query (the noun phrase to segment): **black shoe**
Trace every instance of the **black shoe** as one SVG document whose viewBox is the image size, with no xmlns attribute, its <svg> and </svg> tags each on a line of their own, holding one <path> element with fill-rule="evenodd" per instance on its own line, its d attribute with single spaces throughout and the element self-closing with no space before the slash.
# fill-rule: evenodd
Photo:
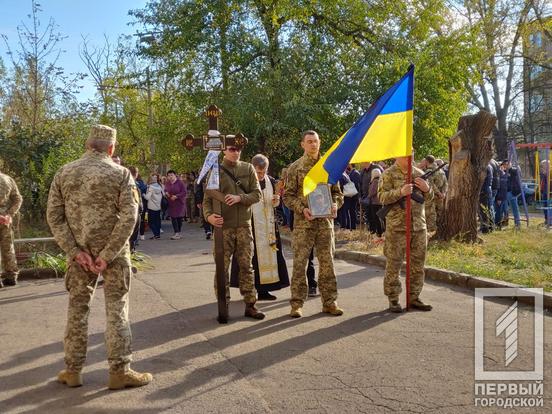
<svg viewBox="0 0 552 414">
<path fill-rule="evenodd" d="M 212 234 L 213 233 L 209 231 L 209 232 L 206 233 L 206 239 L 209 240 L 211 239 Z"/>
<path fill-rule="evenodd" d="M 159 240 L 160 238 L 160 236 L 154 236 L 150 237 L 150 240 Z"/>
<path fill-rule="evenodd" d="M 17 283 L 18 282 L 14 279 L 4 279 L 3 282 L 4 286 L 15 286 Z"/>
<path fill-rule="evenodd" d="M 317 287 L 316 287 L 313 286 L 308 288 L 308 296 L 311 297 L 316 297 L 318 295 L 317 292 Z"/>
<path fill-rule="evenodd" d="M 277 297 L 273 295 L 268 292 L 259 292 L 258 295 L 258 300 L 272 301 L 277 299 Z"/>
</svg>

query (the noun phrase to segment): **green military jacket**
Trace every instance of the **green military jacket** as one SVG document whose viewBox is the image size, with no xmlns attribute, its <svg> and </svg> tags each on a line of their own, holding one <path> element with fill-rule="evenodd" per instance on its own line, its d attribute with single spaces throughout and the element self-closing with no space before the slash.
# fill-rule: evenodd
<svg viewBox="0 0 552 414">
<path fill-rule="evenodd" d="M 283 200 L 286 206 L 294 211 L 294 228 L 312 228 L 319 226 L 333 228 L 333 219 L 327 218 L 317 218 L 311 221 L 306 220 L 303 213 L 303 209 L 308 208 L 307 198 L 303 194 L 303 186 L 304 178 L 320 158 L 314 159 L 305 154 L 288 167 Z M 330 185 L 333 203 L 337 204 L 338 209 L 343 205 L 343 195 L 338 185 Z"/>
<path fill-rule="evenodd" d="M 401 192 L 401 188 L 405 183 L 407 175 L 395 164 L 383 172 L 379 181 L 378 188 L 378 196 L 383 206 L 395 203 L 402 198 Z M 397 202 L 391 209 L 386 217 L 386 231 L 406 231 L 406 216 L 405 212 Z M 426 230 L 425 209 L 425 205 L 412 200 L 411 206 L 412 226 L 413 231 Z M 423 175 L 423 171 L 413 166 L 412 169 L 412 180 Z M 427 193 L 423 193 L 425 201 L 433 200 L 433 191 L 430 184 L 430 188 Z"/>
<path fill-rule="evenodd" d="M 222 202 L 222 216 L 224 220 L 223 228 L 236 228 L 240 227 L 251 226 L 251 218 L 252 214 L 250 206 L 261 200 L 261 192 L 259 183 L 253 166 L 249 163 L 241 161 L 235 163 L 223 158 L 222 166 L 232 173 L 237 180 L 239 180 L 243 189 L 221 168 L 219 171 L 220 192 L 224 194 L 240 195 L 242 202 L 229 206 Z M 206 220 L 211 215 L 217 213 L 214 209 L 213 204 L 213 198 L 205 191 L 203 202 L 203 213 Z"/>
<path fill-rule="evenodd" d="M 47 206 L 47 220 L 56 241 L 71 260 L 80 251 L 88 253 L 94 258 L 100 257 L 109 263 L 119 259 L 130 265 L 130 253 L 128 240 L 132 233 L 136 222 L 138 210 L 138 192 L 134 191 L 135 183 L 128 169 L 114 163 L 108 154 L 89 150 L 80 159 L 65 165 L 57 172 L 51 185 Z"/>
<path fill-rule="evenodd" d="M 18 188 L 14 179 L 7 175 L 0 172 L 0 215 L 9 215 L 13 217 L 19 210 L 21 206 L 22 202 L 22 197 L 19 192 Z"/>
</svg>

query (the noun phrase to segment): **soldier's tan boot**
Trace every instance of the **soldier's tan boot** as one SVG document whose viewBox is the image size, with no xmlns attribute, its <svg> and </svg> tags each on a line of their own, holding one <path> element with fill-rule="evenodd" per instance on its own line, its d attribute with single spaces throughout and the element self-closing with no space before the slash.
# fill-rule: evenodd
<svg viewBox="0 0 552 414">
<path fill-rule="evenodd" d="M 127 371 L 110 372 L 109 376 L 108 387 L 109 389 L 114 390 L 123 389 L 129 387 L 139 387 L 144 386 L 150 383 L 153 378 L 152 374 L 148 373 L 141 373 L 130 369 Z"/>
<path fill-rule="evenodd" d="M 290 317 L 294 318 L 298 318 L 302 317 L 302 307 L 298 306 L 292 306 L 290 313 Z"/>
<path fill-rule="evenodd" d="M 389 303 L 389 311 L 393 312 L 394 313 L 402 313 L 403 311 L 402 307 L 399 302 L 398 299 L 395 299 L 391 300 L 390 298 Z"/>
<path fill-rule="evenodd" d="M 418 298 L 410 301 L 410 307 L 421 311 L 430 311 L 432 310 L 432 306 L 423 302 Z"/>
<path fill-rule="evenodd" d="M 322 310 L 324 313 L 328 313 L 334 316 L 339 316 L 343 315 L 343 310 L 338 306 L 336 302 L 332 302 L 329 306 L 323 306 Z"/>
<path fill-rule="evenodd" d="M 244 316 L 259 320 L 261 320 L 265 318 L 265 314 L 257 309 L 255 306 L 256 305 L 252 303 L 250 304 L 246 304 L 245 309 Z"/>
<path fill-rule="evenodd" d="M 78 387 L 83 385 L 82 374 L 79 372 L 75 372 L 67 370 L 63 370 L 58 373 L 57 378 L 59 383 L 65 384 L 69 387 Z"/>
</svg>

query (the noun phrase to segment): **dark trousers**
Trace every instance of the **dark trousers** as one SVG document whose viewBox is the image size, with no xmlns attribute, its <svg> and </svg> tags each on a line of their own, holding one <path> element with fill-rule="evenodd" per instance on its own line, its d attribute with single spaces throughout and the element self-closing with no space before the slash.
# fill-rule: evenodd
<svg viewBox="0 0 552 414">
<path fill-rule="evenodd" d="M 136 222 L 133 232 L 130 238 L 129 237 L 130 248 L 131 252 L 134 252 L 138 243 L 138 238 L 141 227 L 142 229 L 142 224 L 141 215 L 139 215 Z"/>
<path fill-rule="evenodd" d="M 148 210 L 144 208 L 145 209 L 141 212 L 139 222 L 139 233 L 142 237 L 145 233 L 146 214 Z"/>
<path fill-rule="evenodd" d="M 182 228 L 183 218 L 184 217 L 177 217 L 175 218 L 171 217 L 172 224 L 174 232 L 176 233 L 180 233 Z"/>
<path fill-rule="evenodd" d="M 369 229 L 372 234 L 376 234 L 380 238 L 385 231 L 384 224 L 377 214 L 382 206 L 380 205 L 369 205 L 367 208 L 367 212 Z"/>
<path fill-rule="evenodd" d="M 313 261 L 314 259 L 314 249 L 311 249 L 310 255 L 308 261 L 306 273 L 307 275 L 308 287 L 310 288 L 314 287 L 315 289 L 318 285 L 317 282 L 315 278 L 315 270 Z"/>
<path fill-rule="evenodd" d="M 487 233 L 493 230 L 492 221 L 492 216 L 491 205 L 492 191 L 490 187 L 488 188 L 484 188 L 480 194 L 479 201 L 479 208 L 478 212 L 480 223 L 480 231 L 483 233 Z"/>
<path fill-rule="evenodd" d="M 205 233 L 212 233 L 213 230 L 212 225 L 209 224 L 205 219 L 201 211 L 200 215 L 201 215 L 202 224 L 202 228 L 203 228 Z"/>
<path fill-rule="evenodd" d="M 345 197 L 343 206 L 340 208 L 338 217 L 341 228 L 352 230 L 356 229 L 358 196 L 353 197 Z"/>
<path fill-rule="evenodd" d="M 542 195 L 543 207 L 544 205 L 545 209 L 543 210 L 545 222 L 548 225 L 552 224 L 552 218 L 549 217 L 552 213 L 548 210 L 545 208 L 548 207 L 552 206 L 552 202 L 548 200 L 548 194 L 546 193 L 547 189 Z"/>
<path fill-rule="evenodd" d="M 155 237 L 160 237 L 161 221 L 161 211 L 159 210 L 152 210 L 148 209 L 148 215 L 149 225 L 152 232 Z"/>
</svg>

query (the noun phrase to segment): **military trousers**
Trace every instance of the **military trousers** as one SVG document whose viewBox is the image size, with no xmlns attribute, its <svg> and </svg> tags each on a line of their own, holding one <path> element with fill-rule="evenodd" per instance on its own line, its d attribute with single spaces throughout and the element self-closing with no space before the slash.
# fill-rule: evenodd
<svg viewBox="0 0 552 414">
<path fill-rule="evenodd" d="M 254 272 L 252 262 L 254 244 L 251 226 L 243 226 L 245 227 L 229 228 L 223 229 L 224 253 L 224 267 L 227 301 L 230 301 L 230 289 L 229 268 L 232 260 L 232 256 L 236 256 L 239 268 L 239 288 L 245 303 L 250 304 L 256 303 L 257 298 L 257 294 L 254 283 Z M 217 291 L 216 278 L 215 274 L 215 296 Z"/>
<path fill-rule="evenodd" d="M 405 258 L 406 240 L 406 235 L 404 231 L 388 230 L 386 232 L 386 237 L 384 247 L 384 254 L 386 258 L 386 264 L 384 280 L 384 293 L 391 300 L 398 300 L 402 290 L 399 276 L 402 263 Z M 418 231 L 412 231 L 411 236 L 411 265 L 410 288 L 410 300 L 412 301 L 418 298 L 422 290 L 424 282 L 424 268 L 427 245 L 427 232 L 425 229 Z"/>
<path fill-rule="evenodd" d="M 0 225 L 0 259 L 2 270 L 2 276 L 4 279 L 17 280 L 18 274 L 19 272 L 14 247 L 14 242 L 12 225 Z"/>
<path fill-rule="evenodd" d="M 319 264 L 319 268 L 318 287 L 321 295 L 321 299 L 324 306 L 328 306 L 337 300 L 337 288 L 336 277 L 334 267 L 333 256 L 335 247 L 333 229 L 328 227 L 319 226 L 310 228 L 294 228 L 292 235 L 292 246 L 294 258 L 291 285 L 291 305 L 295 307 L 302 307 L 307 297 L 308 291 L 306 277 L 306 269 L 311 252 L 314 247 Z"/>
<path fill-rule="evenodd" d="M 427 228 L 428 233 L 429 232 L 435 232 L 437 229 L 437 207 L 434 200 L 425 203 L 425 216 Z"/>
<path fill-rule="evenodd" d="M 131 341 L 131 332 L 128 314 L 129 310 L 129 294 L 131 279 L 131 266 L 123 262 L 111 263 L 102 274 L 104 281 L 103 287 L 104 291 L 106 312 L 106 322 L 105 339 L 110 372 L 115 372 L 128 369 L 132 358 Z M 65 276 L 65 284 L 69 294 L 69 301 L 66 332 L 64 340 L 65 362 L 68 369 L 77 372 L 82 370 L 86 358 L 88 337 L 88 319 L 90 311 L 90 305 L 95 292 L 98 280 L 98 275 L 84 270 L 76 263 L 72 261 Z"/>
</svg>

